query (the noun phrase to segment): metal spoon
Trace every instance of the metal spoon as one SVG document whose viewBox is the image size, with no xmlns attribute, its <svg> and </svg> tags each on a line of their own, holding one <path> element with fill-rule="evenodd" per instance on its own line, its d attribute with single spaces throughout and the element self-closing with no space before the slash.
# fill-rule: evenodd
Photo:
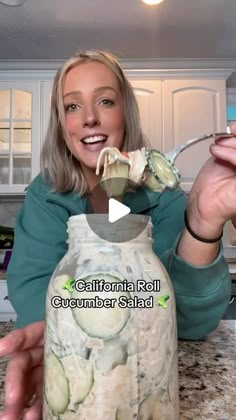
<svg viewBox="0 0 236 420">
<path fill-rule="evenodd" d="M 234 136 L 235 135 L 229 132 L 223 132 L 221 133 L 216 133 L 206 134 L 202 136 L 198 137 L 192 139 L 172 150 L 170 152 L 164 153 L 165 158 L 167 159 L 173 164 L 177 157 L 182 151 L 191 146 L 201 141 L 208 139 L 212 137 L 216 138 L 217 137 L 227 137 L 229 138 Z"/>
</svg>

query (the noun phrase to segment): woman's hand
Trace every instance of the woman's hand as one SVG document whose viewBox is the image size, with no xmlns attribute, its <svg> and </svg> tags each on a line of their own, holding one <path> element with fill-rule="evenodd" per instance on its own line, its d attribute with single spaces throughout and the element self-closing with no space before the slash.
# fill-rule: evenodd
<svg viewBox="0 0 236 420">
<path fill-rule="evenodd" d="M 193 231 L 197 232 L 198 235 L 210 239 L 219 236 L 226 221 L 235 217 L 236 211 L 236 126 L 230 128 L 235 135 L 235 137 L 229 138 L 217 138 L 214 144 L 210 146 L 210 151 L 212 156 L 203 167 L 198 176 L 194 184 L 190 194 L 187 208 L 189 223 Z"/>
<path fill-rule="evenodd" d="M 44 344 L 44 337 L 45 321 L 33 323 L 21 329 L 13 331 L 0 340 L 0 356 L 10 356 L 10 360 L 7 367 L 5 386 L 5 410 L 0 417 L 1 420 L 18 420 L 21 418 L 25 420 L 42 420 L 43 390 L 43 366 Z M 35 395 L 33 404 L 28 409 L 29 402 Z"/>
</svg>

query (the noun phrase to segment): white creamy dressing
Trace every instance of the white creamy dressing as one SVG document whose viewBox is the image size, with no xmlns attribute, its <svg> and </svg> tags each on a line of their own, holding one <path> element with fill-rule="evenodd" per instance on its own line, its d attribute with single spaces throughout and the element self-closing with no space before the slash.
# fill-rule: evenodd
<svg viewBox="0 0 236 420">
<path fill-rule="evenodd" d="M 69 230 L 69 250 L 56 269 L 49 285 L 47 301 L 47 313 L 45 355 L 45 384 L 44 419 L 89 420 L 93 418 L 97 420 L 179 420 L 178 394 L 177 341 L 175 303 L 174 294 L 168 274 L 153 252 L 151 244 L 147 237 L 147 232 L 142 232 L 143 239 L 120 244 L 106 243 L 101 239 L 88 243 L 78 235 L 82 223 L 84 233 L 90 229 L 84 216 L 73 216 Z M 154 303 L 153 308 L 119 308 L 117 304 L 112 309 L 75 308 L 53 308 L 49 302 L 55 294 L 67 298 L 76 293 L 61 288 L 69 278 L 79 279 L 89 277 L 109 279 L 113 276 L 121 281 L 125 279 L 135 285 L 137 279 L 143 279 L 148 282 L 160 279 L 160 292 L 125 292 L 143 298 L 153 296 Z M 163 295 L 168 295 L 167 309 L 156 303 Z M 50 383 L 51 377 L 55 378 L 55 371 L 58 372 L 56 383 Z M 117 298 L 117 292 L 108 292 L 108 296 Z M 88 293 L 92 296 L 94 292 L 75 292 L 81 295 Z M 71 270 L 70 265 L 72 255 L 73 262 Z M 77 249 L 79 253 L 75 264 Z M 96 236 L 90 232 L 89 237 Z M 54 396 L 58 396 L 56 402 Z"/>
</svg>

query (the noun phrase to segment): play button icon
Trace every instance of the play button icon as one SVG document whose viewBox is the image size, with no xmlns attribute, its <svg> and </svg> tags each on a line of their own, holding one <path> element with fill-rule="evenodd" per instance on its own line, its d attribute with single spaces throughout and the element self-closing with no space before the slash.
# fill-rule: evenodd
<svg viewBox="0 0 236 420">
<path fill-rule="evenodd" d="M 99 182 L 91 192 L 86 199 L 86 204 L 84 210 L 88 224 L 93 232 L 103 240 L 114 243 L 120 243 L 130 241 L 139 236 L 146 227 L 150 221 L 149 217 L 142 214 L 140 208 L 145 209 L 143 210 L 150 208 L 150 203 L 146 190 L 137 185 L 133 185 L 131 189 L 122 196 L 112 196 L 108 197 L 106 192 Z M 107 182 L 108 191 L 123 191 L 123 188 L 127 180 L 123 178 L 112 178 L 110 186 Z"/>
<path fill-rule="evenodd" d="M 110 198 L 109 201 L 109 210 L 108 219 L 110 223 L 113 223 L 130 213 L 131 209 L 127 206 L 121 203 L 117 200 L 113 198 Z"/>
</svg>

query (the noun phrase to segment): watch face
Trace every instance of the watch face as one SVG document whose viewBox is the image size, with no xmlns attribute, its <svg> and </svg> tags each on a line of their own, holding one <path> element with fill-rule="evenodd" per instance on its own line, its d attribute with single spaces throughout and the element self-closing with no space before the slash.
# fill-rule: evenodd
<svg viewBox="0 0 236 420">
<path fill-rule="evenodd" d="M 151 171 L 155 177 L 160 183 L 165 185 L 165 187 L 174 188 L 178 185 L 180 179 L 180 175 L 176 167 L 160 152 L 156 150 L 149 150 L 148 149 L 146 158 L 147 158 L 148 165 Z"/>
</svg>

